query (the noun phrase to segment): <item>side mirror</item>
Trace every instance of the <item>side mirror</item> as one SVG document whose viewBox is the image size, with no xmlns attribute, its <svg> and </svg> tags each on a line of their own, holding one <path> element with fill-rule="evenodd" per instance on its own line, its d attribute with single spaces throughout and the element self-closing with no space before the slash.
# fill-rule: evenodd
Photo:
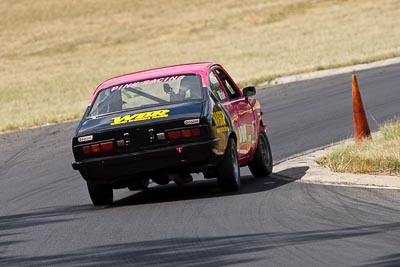
<svg viewBox="0 0 400 267">
<path fill-rule="evenodd" d="M 256 88 L 253 86 L 248 86 L 250 87 L 246 87 L 243 89 L 243 93 L 245 97 L 247 97 L 252 96 L 256 94 Z"/>
</svg>

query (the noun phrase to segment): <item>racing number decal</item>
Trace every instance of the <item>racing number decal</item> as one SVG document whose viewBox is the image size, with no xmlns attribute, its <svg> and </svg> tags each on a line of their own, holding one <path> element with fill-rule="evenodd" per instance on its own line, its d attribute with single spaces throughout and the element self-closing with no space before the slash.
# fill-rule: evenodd
<svg viewBox="0 0 400 267">
<path fill-rule="evenodd" d="M 223 132 L 227 132 L 229 131 L 229 127 L 227 125 L 224 114 L 222 111 L 216 111 L 214 112 L 213 113 L 213 117 L 217 127 L 217 132 L 219 133 Z"/>
<path fill-rule="evenodd" d="M 239 147 L 239 151 L 242 153 L 248 153 L 252 146 L 255 142 L 254 137 L 253 139 L 255 128 L 254 126 L 249 124 L 244 124 L 246 125 L 240 125 L 238 129 L 239 131 L 239 138 L 240 142 Z"/>
<path fill-rule="evenodd" d="M 254 141 L 252 137 L 254 132 L 254 128 L 253 125 L 245 124 L 247 125 L 240 125 L 239 128 L 239 139 L 241 143 L 253 143 L 253 141 Z"/>
<path fill-rule="evenodd" d="M 153 119 L 168 117 L 168 112 L 169 114 L 170 110 L 155 110 L 157 111 L 146 112 L 129 115 L 122 116 L 120 117 L 116 117 L 112 119 L 112 123 L 109 125 L 116 125 L 146 120 Z"/>
</svg>

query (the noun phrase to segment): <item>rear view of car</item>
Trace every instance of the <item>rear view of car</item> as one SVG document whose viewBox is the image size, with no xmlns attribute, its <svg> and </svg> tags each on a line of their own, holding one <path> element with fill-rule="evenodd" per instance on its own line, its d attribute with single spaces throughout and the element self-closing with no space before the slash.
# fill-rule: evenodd
<svg viewBox="0 0 400 267">
<path fill-rule="evenodd" d="M 96 90 L 76 130 L 72 143 L 75 160 L 72 164 L 73 168 L 78 170 L 87 183 L 89 194 L 93 203 L 97 205 L 111 204 L 113 200 L 113 189 L 128 188 L 132 190 L 145 189 L 151 180 L 159 184 L 166 184 L 173 181 L 179 185 L 192 181 L 191 173 L 204 173 L 205 178 L 218 177 L 218 167 L 226 163 L 226 149 L 235 150 L 229 154 L 236 157 L 231 165 L 237 165 L 234 170 L 239 170 L 239 160 L 237 156 L 236 145 L 232 147 L 229 135 L 236 135 L 232 120 L 228 111 L 213 100 L 212 91 L 207 82 L 207 71 L 212 63 L 198 64 L 162 68 L 115 77 L 102 83 Z M 238 172 L 235 177 L 241 177 Z"/>
</svg>

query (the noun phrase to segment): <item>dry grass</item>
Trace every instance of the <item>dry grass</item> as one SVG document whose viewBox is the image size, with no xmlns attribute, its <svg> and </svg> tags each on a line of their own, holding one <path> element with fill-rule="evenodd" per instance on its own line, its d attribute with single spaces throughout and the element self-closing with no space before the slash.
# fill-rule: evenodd
<svg viewBox="0 0 400 267">
<path fill-rule="evenodd" d="M 318 163 L 336 172 L 357 173 L 384 174 L 395 175 L 400 176 L 400 118 L 396 122 L 384 125 L 380 128 L 380 132 L 374 136 L 372 140 L 365 140 L 360 144 L 342 144 L 334 148 L 331 152 L 317 160 Z"/>
<path fill-rule="evenodd" d="M 0 131 L 77 118 L 81 116 L 92 91 L 103 80 L 111 76 L 147 68 L 193 61 L 214 61 L 222 63 L 242 85 L 259 82 L 278 76 L 383 59 L 400 55 L 400 26 L 400 2 L 396 0 L 375 1 L 371 0 L 348 1 L 342 0 L 320 1 L 315 0 L 235 1 L 199 1 L 179 0 L 175 1 L 89 0 L 43 0 L 39 1 L 17 0 L 2 0 L 0 4 L 0 46 L 0 110 L 1 114 Z"/>
</svg>

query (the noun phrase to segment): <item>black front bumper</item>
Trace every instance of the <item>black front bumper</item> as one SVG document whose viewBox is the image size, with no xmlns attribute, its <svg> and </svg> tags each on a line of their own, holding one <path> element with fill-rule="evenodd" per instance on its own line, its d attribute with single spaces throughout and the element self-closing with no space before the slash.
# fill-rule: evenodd
<svg viewBox="0 0 400 267">
<path fill-rule="evenodd" d="M 94 181 L 98 183 L 112 183 L 122 179 L 139 177 L 145 174 L 155 173 L 176 168 L 184 168 L 187 166 L 194 166 L 202 164 L 217 164 L 222 155 L 217 155 L 213 153 L 215 145 L 220 139 L 213 139 L 213 140 L 177 145 L 126 154 L 90 159 L 84 161 L 72 162 L 72 169 L 79 170 L 84 179 L 88 181 Z"/>
</svg>

